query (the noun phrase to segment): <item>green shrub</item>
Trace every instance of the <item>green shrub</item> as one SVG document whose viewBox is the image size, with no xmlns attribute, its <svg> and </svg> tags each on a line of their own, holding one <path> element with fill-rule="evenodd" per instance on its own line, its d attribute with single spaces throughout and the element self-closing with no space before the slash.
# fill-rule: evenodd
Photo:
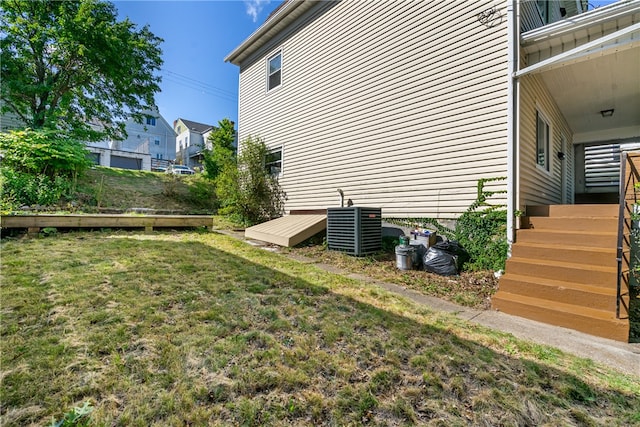
<svg viewBox="0 0 640 427">
<path fill-rule="evenodd" d="M 78 175 L 90 167 L 92 163 L 87 157 L 88 153 L 83 143 L 67 137 L 62 132 L 54 130 L 33 130 L 27 129 L 0 134 L 0 150 L 3 154 L 1 173 L 0 207 L 4 210 L 11 210 L 23 205 L 51 205 L 55 204 L 65 197 L 70 197 L 75 188 Z"/>
<path fill-rule="evenodd" d="M 54 205 L 64 197 L 69 195 L 72 189 L 72 183 L 69 179 L 59 176 L 52 178 L 46 175 L 36 174 L 36 175 L 14 170 L 8 167 L 3 166 L 1 169 L 0 188 L 0 207 L 3 211 L 10 210 L 15 210 L 24 205 L 41 205 L 45 206 Z"/>
<path fill-rule="evenodd" d="M 265 159 L 269 151 L 264 142 L 259 138 L 248 137 L 241 144 L 242 149 L 237 159 L 237 164 L 231 159 L 226 162 L 216 180 L 216 190 L 221 206 L 220 213 L 229 216 L 234 222 L 249 225 L 255 224 L 281 216 L 283 212 L 286 194 L 281 188 L 276 177 L 271 175 L 265 166 Z"/>
<path fill-rule="evenodd" d="M 492 205 L 487 202 L 487 198 L 506 191 L 500 191 L 494 192 L 485 190 L 484 186 L 487 182 L 503 180 L 506 178 L 498 178 L 482 179 L 478 181 L 478 195 L 476 201 L 457 219 L 454 233 L 454 237 L 465 249 L 469 254 L 471 259 L 464 267 L 468 270 L 483 270 L 490 269 L 496 271 L 504 269 L 508 250 L 508 244 L 506 232 L 507 212 L 502 205 Z"/>
<path fill-rule="evenodd" d="M 51 178 L 61 176 L 71 178 L 90 167 L 93 163 L 87 158 L 88 152 L 82 142 L 70 138 L 60 131 L 56 130 L 27 130 L 12 131 L 0 134 L 0 149 L 3 154 L 3 165 L 16 171 L 36 175 L 45 175 Z"/>
</svg>

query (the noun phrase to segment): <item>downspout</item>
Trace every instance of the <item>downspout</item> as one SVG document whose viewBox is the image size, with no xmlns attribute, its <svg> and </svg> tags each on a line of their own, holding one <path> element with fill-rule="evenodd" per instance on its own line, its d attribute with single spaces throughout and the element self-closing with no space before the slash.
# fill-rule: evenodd
<svg viewBox="0 0 640 427">
<path fill-rule="evenodd" d="M 507 74 L 508 78 L 507 129 L 507 240 L 509 244 L 509 256 L 511 253 L 511 246 L 515 240 L 515 234 L 517 226 L 516 221 L 516 211 L 518 207 L 518 200 L 517 196 L 518 188 L 518 100 L 518 89 L 519 83 L 514 74 L 518 71 L 519 57 L 519 52 L 518 27 L 519 23 L 518 14 L 518 0 L 507 0 L 507 27 L 508 49 L 508 67 Z"/>
</svg>

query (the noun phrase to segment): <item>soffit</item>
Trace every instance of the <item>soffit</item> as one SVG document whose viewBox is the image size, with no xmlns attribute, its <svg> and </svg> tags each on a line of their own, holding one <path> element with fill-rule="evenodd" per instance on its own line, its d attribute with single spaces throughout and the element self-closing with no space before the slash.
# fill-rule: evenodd
<svg viewBox="0 0 640 427">
<path fill-rule="evenodd" d="M 276 10 L 265 22 L 239 46 L 226 56 L 224 60 L 238 66 L 248 57 L 266 44 L 289 26 L 314 5 L 315 1 L 303 0 L 289 0 L 280 10 Z"/>
</svg>

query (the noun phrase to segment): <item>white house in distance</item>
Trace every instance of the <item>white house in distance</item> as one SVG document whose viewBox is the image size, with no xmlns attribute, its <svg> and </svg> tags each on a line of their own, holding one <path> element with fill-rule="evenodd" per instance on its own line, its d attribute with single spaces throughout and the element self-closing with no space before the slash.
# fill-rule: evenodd
<svg viewBox="0 0 640 427">
<path fill-rule="evenodd" d="M 456 219 L 476 198 L 479 179 L 505 177 L 489 184 L 488 190 L 499 191 L 491 203 L 507 205 L 507 236 L 514 250 L 493 303 L 497 309 L 625 341 L 629 328 L 624 292 L 616 289 L 616 226 L 579 220 L 584 217 L 617 215 L 620 147 L 640 140 L 640 0 L 619 1 L 594 9 L 584 0 L 533 0 L 325 2 L 287 0 L 268 17 L 265 23 L 224 59 L 240 67 L 238 140 L 259 135 L 279 159 L 279 180 L 287 195 L 286 210 L 321 210 L 338 205 L 337 188 L 357 206 L 380 207 L 385 217 Z M 579 263 L 585 252 L 565 250 L 586 245 L 606 263 L 607 277 L 597 279 L 588 274 L 591 265 Z M 612 235 L 612 240 L 574 241 L 595 228 Z M 564 265 L 555 269 L 541 267 L 549 256 Z M 609 208 L 579 207 L 578 203 L 615 203 Z M 559 215 L 568 220 L 548 221 L 537 220 L 538 215 Z M 553 277 L 555 286 L 544 299 L 540 295 Z M 528 242 L 534 217 L 536 221 L 534 243 Z M 596 302 L 601 313 L 587 314 Z M 550 235 L 539 234 L 547 227 L 556 227 Z M 572 205 L 558 210 L 549 206 Z M 519 221 L 518 212 L 528 215 Z"/>
<path fill-rule="evenodd" d="M 175 149 L 176 151 L 176 162 L 190 167 L 197 167 L 202 166 L 202 157 L 201 152 L 203 147 L 206 147 L 207 138 L 214 126 L 212 125 L 200 123 L 189 120 L 178 118 L 173 122 L 173 128 L 177 136 Z"/>
<path fill-rule="evenodd" d="M 175 158 L 175 143 L 176 137 L 172 127 L 162 116 L 157 108 L 147 113 L 142 123 L 138 123 L 131 119 L 126 122 L 125 129 L 127 133 L 127 138 L 121 141 L 113 140 L 88 143 L 88 149 L 92 152 L 95 162 L 103 166 L 143 170 L 152 170 L 167 164 Z"/>
</svg>

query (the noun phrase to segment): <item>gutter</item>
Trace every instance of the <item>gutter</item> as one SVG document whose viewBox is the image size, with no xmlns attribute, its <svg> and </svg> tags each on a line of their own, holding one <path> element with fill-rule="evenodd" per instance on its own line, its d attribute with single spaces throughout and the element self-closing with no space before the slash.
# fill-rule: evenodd
<svg viewBox="0 0 640 427">
<path fill-rule="evenodd" d="M 269 40 L 269 37 L 265 37 L 268 32 L 273 29 L 295 10 L 300 6 L 307 2 L 307 0 L 285 0 L 286 2 L 283 6 L 278 9 L 255 31 L 239 46 L 236 48 L 224 58 L 224 62 L 229 62 L 235 65 L 240 65 L 241 58 L 251 47 L 255 45 L 264 40 L 263 37 Z"/>
<path fill-rule="evenodd" d="M 580 30 L 584 30 L 594 25 L 601 24 L 628 16 L 631 14 L 640 12 L 640 0 L 627 0 L 615 3 L 565 19 L 529 31 L 521 35 L 521 41 L 523 46 L 527 46 L 551 39 L 561 37 L 568 34 L 572 34 Z"/>
<path fill-rule="evenodd" d="M 515 71 L 514 76 L 517 78 L 527 74 L 538 72 L 557 66 L 561 65 L 568 61 L 570 62 L 582 59 L 589 59 L 585 57 L 590 54 L 599 55 L 607 54 L 607 51 L 614 53 L 618 51 L 622 48 L 630 48 L 635 46 L 639 43 L 633 37 L 640 32 L 640 23 L 637 23 L 607 35 L 598 38 L 590 42 L 551 57 L 518 71 Z M 629 36 L 629 40 L 619 44 L 614 43 L 610 45 L 605 44 L 617 40 Z M 600 49 L 592 51 L 595 47 Z"/>
</svg>

